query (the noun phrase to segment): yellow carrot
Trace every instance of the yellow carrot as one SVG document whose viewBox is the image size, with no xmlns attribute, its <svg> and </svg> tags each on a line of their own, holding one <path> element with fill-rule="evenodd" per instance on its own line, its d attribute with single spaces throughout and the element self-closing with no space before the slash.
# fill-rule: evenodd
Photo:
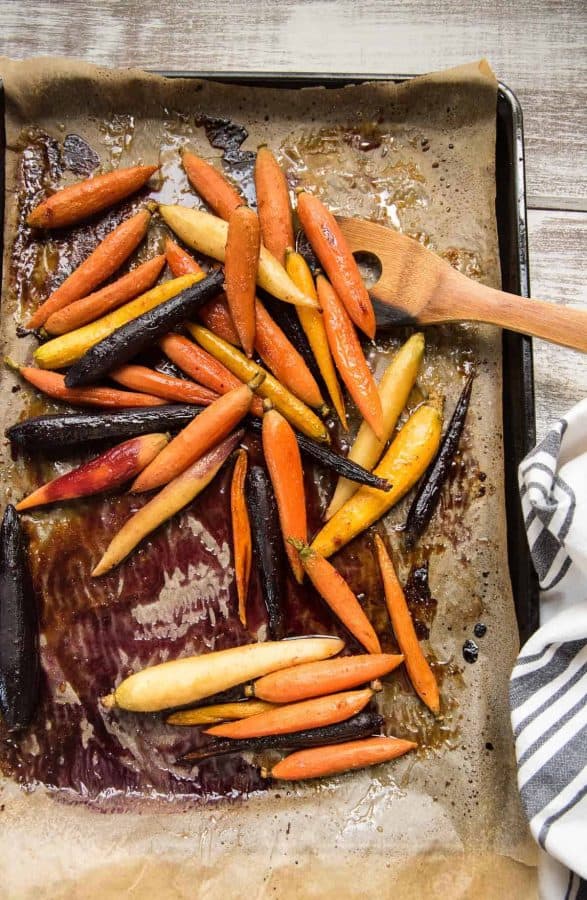
<svg viewBox="0 0 587 900">
<path fill-rule="evenodd" d="M 387 442 L 391 437 L 399 417 L 407 401 L 418 374 L 424 351 L 425 340 L 423 333 L 416 333 L 410 337 L 394 357 L 379 382 L 378 388 L 382 409 L 382 434 L 381 439 L 377 437 L 368 423 L 363 420 L 356 438 L 348 454 L 348 458 L 371 471 L 379 460 Z M 329 520 L 358 489 L 356 483 L 344 478 L 340 478 L 324 518 Z"/>
<path fill-rule="evenodd" d="M 373 474 L 388 479 L 393 488 L 387 492 L 363 486 L 326 524 L 314 539 L 311 548 L 327 558 L 375 522 L 406 494 L 424 473 L 437 452 L 440 443 L 442 423 L 442 415 L 435 406 L 424 404 L 415 411 L 400 431 Z"/>
<path fill-rule="evenodd" d="M 194 726 L 206 724 L 214 724 L 229 720 L 233 721 L 251 717 L 274 708 L 275 704 L 259 700 L 240 701 L 223 703 L 192 709 L 178 711 L 169 716 L 166 720 L 167 725 L 186 726 Z"/>
<path fill-rule="evenodd" d="M 313 354 L 343 428 L 347 430 L 347 421 L 343 397 L 339 385 L 321 311 L 298 307 L 297 311 L 300 322 L 308 340 Z M 286 252 L 286 270 L 293 281 L 304 293 L 317 299 L 317 295 L 311 271 L 302 255 L 288 248 Z"/>
<path fill-rule="evenodd" d="M 105 316 L 89 324 L 40 345 L 33 354 L 35 362 L 40 368 L 53 369 L 64 368 L 77 360 L 91 347 L 131 320 L 164 302 L 204 278 L 204 273 L 196 273 L 164 282 L 137 298 L 127 303 Z"/>
</svg>

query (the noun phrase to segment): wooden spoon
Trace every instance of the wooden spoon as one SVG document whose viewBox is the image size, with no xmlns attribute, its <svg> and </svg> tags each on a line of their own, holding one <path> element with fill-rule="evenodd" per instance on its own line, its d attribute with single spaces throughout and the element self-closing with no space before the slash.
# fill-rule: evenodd
<svg viewBox="0 0 587 900">
<path fill-rule="evenodd" d="M 378 327 L 386 327 L 408 324 L 427 324 L 462 321 L 476 321 L 495 325 L 587 352 L 587 312 L 542 301 L 525 298 L 491 288 L 472 280 L 455 270 L 446 262 L 414 240 L 390 228 L 366 220 L 340 217 L 338 221 L 353 253 L 366 252 L 377 257 L 382 267 L 381 276 L 369 291 L 373 301 Z"/>
</svg>

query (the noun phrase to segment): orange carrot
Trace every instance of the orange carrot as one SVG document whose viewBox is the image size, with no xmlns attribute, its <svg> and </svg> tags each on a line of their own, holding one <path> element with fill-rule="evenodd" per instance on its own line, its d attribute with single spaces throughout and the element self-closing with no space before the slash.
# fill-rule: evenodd
<svg viewBox="0 0 587 900">
<path fill-rule="evenodd" d="M 386 602 L 392 625 L 399 647 L 404 655 L 406 668 L 414 689 L 420 698 L 436 716 L 440 710 L 440 698 L 437 682 L 420 646 L 403 590 L 397 576 L 391 559 L 380 536 L 376 534 L 375 541 L 378 561 L 384 586 Z"/>
<path fill-rule="evenodd" d="M 54 399 L 75 405 L 108 408 L 117 408 L 146 407 L 162 405 L 166 402 L 159 397 L 143 393 L 137 393 L 106 387 L 66 388 L 63 374 L 47 370 L 38 369 L 34 367 L 22 367 L 7 358 L 6 363 L 40 391 Z"/>
<path fill-rule="evenodd" d="M 247 625 L 246 604 L 252 559 L 252 544 L 251 531 L 245 493 L 245 483 L 248 459 L 246 450 L 240 449 L 237 454 L 231 485 L 231 508 L 233 543 L 235 567 L 235 577 L 237 588 L 239 617 L 243 625 Z"/>
<path fill-rule="evenodd" d="M 63 227 L 86 219 L 98 212 L 111 206 L 140 189 L 158 168 L 158 166 L 137 166 L 96 176 L 59 190 L 41 203 L 28 215 L 27 222 L 31 227 L 46 228 Z"/>
<path fill-rule="evenodd" d="M 376 736 L 371 738 L 297 751 L 287 756 L 273 767 L 271 771 L 262 768 L 261 776 L 291 781 L 321 777 L 358 769 L 391 760 L 417 748 L 417 743 L 393 737 Z"/>
<path fill-rule="evenodd" d="M 172 362 L 193 379 L 216 393 L 221 395 L 240 386 L 242 382 L 221 363 L 189 339 L 177 334 L 171 334 L 160 340 L 160 346 Z M 254 397 L 251 406 L 251 412 L 260 416 L 263 412 L 262 400 L 258 397 Z"/>
<path fill-rule="evenodd" d="M 317 283 L 318 295 L 323 312 L 324 322 L 330 347 L 340 375 L 362 415 L 379 439 L 383 439 L 381 402 L 375 381 L 368 367 L 360 344 L 351 321 L 343 305 L 330 284 L 323 276 L 318 276 Z"/>
<path fill-rule="evenodd" d="M 246 206 L 240 206 L 230 215 L 225 257 L 225 279 L 226 293 L 230 313 L 246 355 L 250 358 L 253 352 L 255 339 L 255 302 L 256 280 L 260 248 L 260 233 L 259 220 L 255 212 Z"/>
<path fill-rule="evenodd" d="M 302 566 L 318 592 L 332 610 L 353 636 L 372 654 L 381 654 L 381 647 L 377 636 L 358 600 L 338 571 L 321 555 L 309 547 L 298 543 L 297 547 Z"/>
<path fill-rule="evenodd" d="M 243 385 L 220 397 L 198 415 L 179 433 L 153 462 L 140 474 L 131 487 L 133 493 L 151 490 L 167 483 L 178 476 L 209 450 L 219 444 L 236 426 L 249 410 L 254 390 L 259 384 L 259 379 L 255 379 L 248 385 Z"/>
<path fill-rule="evenodd" d="M 238 739 L 245 739 L 269 735 L 284 734 L 306 729 L 322 727 L 346 720 L 361 711 L 373 697 L 373 691 L 369 689 L 340 693 L 292 704 L 288 704 L 243 720 L 215 726 L 205 730 L 207 734 Z"/>
<path fill-rule="evenodd" d="M 146 234 L 151 216 L 149 210 L 142 210 L 113 229 L 87 258 L 81 264 L 49 297 L 35 312 L 27 324 L 28 329 L 36 329 L 43 325 L 51 315 L 73 302 L 88 295 L 95 287 L 113 274 L 136 248 Z"/>
<path fill-rule="evenodd" d="M 350 689 L 382 677 L 398 667 L 403 661 L 403 655 L 381 654 L 369 654 L 364 655 L 344 657 L 312 663 L 307 663 L 264 676 L 253 683 L 246 693 L 261 699 L 276 703 L 289 703 Z"/>
<path fill-rule="evenodd" d="M 258 298 L 255 304 L 255 348 L 265 364 L 282 384 L 309 406 L 325 411 L 326 408 L 317 383 L 303 358 L 269 314 Z"/>
<path fill-rule="evenodd" d="M 186 151 L 182 155 L 182 163 L 191 184 L 217 215 L 228 221 L 232 212 L 245 201 L 220 171 L 192 152 Z"/>
<path fill-rule="evenodd" d="M 288 186 L 285 176 L 272 152 L 266 145 L 262 145 L 258 151 L 255 166 L 255 184 L 263 244 L 281 264 L 285 266 L 285 250 L 294 246 L 294 237 L 291 206 Z"/>
<path fill-rule="evenodd" d="M 240 341 L 229 311 L 225 294 L 222 293 L 201 307 L 197 314 L 199 319 L 213 332 L 230 343 L 240 346 Z M 196 260 L 171 239 L 167 239 L 165 246 L 165 253 L 169 267 L 175 278 L 181 275 L 201 272 L 202 270 Z"/>
<path fill-rule="evenodd" d="M 149 260 L 100 290 L 85 297 L 73 302 L 61 310 L 52 314 L 46 321 L 44 327 L 49 334 L 56 335 L 65 334 L 102 316 L 126 302 L 144 293 L 152 287 L 159 276 L 165 263 L 165 256 L 161 254 Z"/>
<path fill-rule="evenodd" d="M 298 443 L 293 430 L 285 418 L 276 409 L 270 409 L 263 415 L 262 430 L 262 442 L 265 459 L 276 498 L 281 529 L 289 561 L 296 580 L 300 583 L 303 581 L 303 569 L 297 549 L 289 540 L 293 539 L 305 543 L 307 539 L 307 523 L 302 463 Z"/>
<path fill-rule="evenodd" d="M 301 224 L 318 258 L 353 322 L 371 339 L 375 337 L 376 323 L 372 303 L 354 258 L 334 217 L 318 198 L 302 190 L 297 196 L 297 210 Z"/>
<path fill-rule="evenodd" d="M 131 479 L 150 463 L 166 444 L 169 438 L 163 434 L 149 434 L 133 438 L 113 448 L 75 469 L 50 481 L 19 502 L 15 507 L 19 511 L 56 502 L 88 496 L 115 489 Z"/>
<path fill-rule="evenodd" d="M 219 395 L 191 381 L 170 376 L 143 366 L 135 365 L 125 365 L 109 373 L 110 378 L 128 388 L 139 391 L 146 391 L 167 401 L 172 401 L 202 405 L 209 405 L 217 399 Z"/>
</svg>

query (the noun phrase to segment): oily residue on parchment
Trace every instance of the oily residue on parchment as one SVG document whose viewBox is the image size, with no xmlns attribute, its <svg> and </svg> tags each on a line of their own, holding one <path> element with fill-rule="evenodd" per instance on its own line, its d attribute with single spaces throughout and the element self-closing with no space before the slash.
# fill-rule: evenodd
<svg viewBox="0 0 587 900">
<path fill-rule="evenodd" d="M 142 543 L 126 562 L 105 578 L 92 579 L 89 574 L 115 532 L 144 501 L 122 493 L 38 511 L 23 518 L 30 538 L 32 571 L 42 610 L 43 697 L 33 726 L 22 736 L 5 736 L 0 753 L 0 765 L 24 785 L 42 783 L 73 798 L 99 802 L 99 807 L 115 808 L 142 800 L 232 798 L 265 788 L 257 767 L 237 756 L 208 761 L 189 771 L 175 759 L 207 739 L 197 730 L 166 727 L 163 717 L 102 712 L 97 700 L 130 672 L 168 659 L 220 649 L 264 638 L 265 622 L 258 572 L 253 568 L 247 630 L 239 623 L 233 572 L 227 492 L 230 464 L 199 499 Z M 95 152 L 79 135 L 69 135 L 61 142 L 41 132 L 23 134 L 19 191 L 19 222 L 13 250 L 11 287 L 16 297 L 17 318 L 21 320 L 82 261 L 104 235 L 148 198 L 201 205 L 181 170 L 179 151 L 196 129 L 204 128 L 214 146 L 224 151 L 223 166 L 252 202 L 251 155 L 240 148 L 247 131 L 224 121 L 170 116 L 160 143 L 161 172 L 158 185 L 87 223 L 49 235 L 34 235 L 25 223 L 27 212 L 68 174 L 93 165 Z M 291 185 L 311 186 L 336 209 L 336 198 L 362 196 L 361 204 L 371 216 L 401 228 L 400 211 L 410 205 L 426 205 L 426 181 L 415 165 L 403 162 L 394 137 L 375 124 L 287 138 L 280 151 Z M 375 704 L 386 714 L 386 733 L 416 735 L 424 749 L 451 745 L 459 731 L 455 695 L 461 683 L 460 660 L 438 659 L 429 651 L 443 688 L 442 716 L 435 721 L 417 699 L 401 667 L 389 677 Z M 400 538 L 409 498 L 393 510 L 384 521 L 403 575 L 442 554 L 459 535 L 460 512 L 481 493 L 471 452 L 466 447 L 443 494 L 431 535 L 407 555 Z M 429 329 L 425 362 L 412 408 L 426 395 L 449 396 L 453 405 L 470 366 L 472 353 L 467 330 Z M 342 550 L 333 561 L 358 596 L 379 635 L 384 651 L 396 652 L 373 551 L 371 532 L 366 532 Z M 309 585 L 298 586 L 288 572 L 286 622 L 287 634 L 338 633 L 347 640 L 347 652 L 361 651 Z M 334 475 L 304 460 L 310 538 L 320 527 L 322 513 L 336 483 Z M 14 481 L 24 493 L 74 462 L 24 457 L 13 462 Z M 119 164 L 132 142 L 132 121 L 124 119 L 102 128 L 110 163 Z M 404 328 L 365 348 L 377 378 L 409 331 Z M 349 402 L 351 432 L 345 435 L 336 423 L 330 424 L 333 446 L 346 451 L 359 419 Z M 161 239 L 161 229 L 154 228 L 137 257 L 153 254 Z M 415 598 L 425 612 L 420 618 L 427 630 L 432 626 L 437 607 Z M 387 159 L 382 175 L 374 176 L 368 159 L 377 152 Z M 258 438 L 246 436 L 252 459 L 260 460 Z"/>
</svg>

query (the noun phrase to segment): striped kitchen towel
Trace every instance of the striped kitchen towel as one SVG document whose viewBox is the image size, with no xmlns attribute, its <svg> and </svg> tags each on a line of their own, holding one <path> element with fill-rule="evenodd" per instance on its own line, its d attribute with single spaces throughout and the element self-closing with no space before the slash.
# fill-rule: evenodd
<svg viewBox="0 0 587 900">
<path fill-rule="evenodd" d="M 587 400 L 583 400 L 552 428 L 544 440 L 529 454 L 519 467 L 520 493 L 530 549 L 541 587 L 540 627 L 522 649 L 513 672 L 510 685 L 511 718 L 515 741 L 520 792 L 533 835 L 541 847 L 539 869 L 540 896 L 546 900 L 587 900 Z"/>
</svg>

